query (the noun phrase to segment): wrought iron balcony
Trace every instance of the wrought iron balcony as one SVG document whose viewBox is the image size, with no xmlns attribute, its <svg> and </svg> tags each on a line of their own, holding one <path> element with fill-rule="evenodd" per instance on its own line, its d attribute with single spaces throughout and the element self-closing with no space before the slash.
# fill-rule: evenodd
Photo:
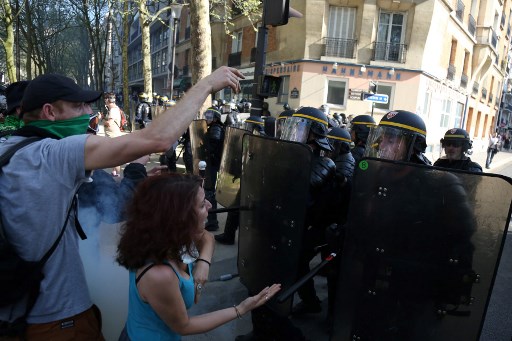
<svg viewBox="0 0 512 341">
<path fill-rule="evenodd" d="M 447 71 L 447 79 L 449 80 L 453 80 L 456 72 L 456 67 L 454 65 L 450 64 L 449 65 Z"/>
<path fill-rule="evenodd" d="M 476 21 L 474 17 L 470 14 L 468 17 L 468 30 L 473 36 L 474 37 L 476 33 Z"/>
<path fill-rule="evenodd" d="M 242 55 L 241 51 L 239 52 L 229 54 L 228 59 L 228 66 L 232 67 L 233 66 L 240 66 L 241 64 L 241 55 Z"/>
<path fill-rule="evenodd" d="M 460 87 L 465 88 L 467 88 L 468 80 L 468 76 L 466 74 L 462 74 L 461 77 L 460 83 Z"/>
<path fill-rule="evenodd" d="M 456 15 L 457 19 L 459 19 L 462 23 L 464 14 L 465 6 L 462 0 L 458 0 L 457 3 Z"/>
<path fill-rule="evenodd" d="M 324 56 L 340 57 L 354 59 L 357 45 L 357 39 L 349 39 L 329 37 L 324 37 Z"/>
<path fill-rule="evenodd" d="M 491 27 L 479 27 L 478 30 L 476 38 L 478 43 L 480 44 L 489 45 L 493 47 L 495 50 L 497 47 L 498 37 L 497 35 Z"/>
<path fill-rule="evenodd" d="M 373 42 L 373 51 L 372 60 L 393 61 L 401 63 L 406 63 L 407 45 L 405 44 L 389 43 L 381 42 Z"/>
</svg>

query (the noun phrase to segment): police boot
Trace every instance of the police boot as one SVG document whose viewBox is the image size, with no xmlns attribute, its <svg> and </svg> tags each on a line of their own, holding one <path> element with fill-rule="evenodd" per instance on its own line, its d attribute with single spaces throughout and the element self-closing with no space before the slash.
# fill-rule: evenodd
<svg viewBox="0 0 512 341">
<path fill-rule="evenodd" d="M 215 236 L 215 238 L 219 243 L 227 245 L 233 245 L 235 242 L 235 234 L 239 224 L 239 212 L 229 212 L 227 216 L 226 222 L 224 230 L 224 233 Z"/>
</svg>

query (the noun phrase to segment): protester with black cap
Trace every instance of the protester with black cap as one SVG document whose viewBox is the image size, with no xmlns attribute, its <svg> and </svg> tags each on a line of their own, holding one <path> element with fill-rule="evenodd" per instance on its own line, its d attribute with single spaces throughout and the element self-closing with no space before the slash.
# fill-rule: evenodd
<svg viewBox="0 0 512 341">
<path fill-rule="evenodd" d="M 19 116 L 20 114 L 20 103 L 25 89 L 29 83 L 28 81 L 21 81 L 10 84 L 6 89 L 7 110 L 6 115 L 7 115 L 2 123 L 0 123 L 0 136 L 6 136 L 10 135 L 13 131 L 21 127 L 23 124 Z"/>
<path fill-rule="evenodd" d="M 87 182 L 91 170 L 112 167 L 152 153 L 165 151 L 186 129 L 208 96 L 228 86 L 236 92 L 240 90 L 239 79 L 244 77 L 237 69 L 222 67 L 199 81 L 177 104 L 176 109 L 158 117 L 158 123 L 115 139 L 85 134 L 89 123 L 90 104 L 100 98 L 101 92 L 81 89 L 72 79 L 56 74 L 39 75 L 27 86 L 22 101 L 23 118 L 25 125 L 0 145 L 0 155 L 26 139 L 33 136 L 42 138 L 19 149 L 0 172 L 0 208 L 4 233 L 22 259 L 38 261 L 57 239 L 58 235 L 64 230 L 62 238 L 43 268 L 44 276 L 36 303 L 27 315 L 28 326 L 24 338 L 47 340 L 54 339 L 103 340 L 98 309 L 93 306 L 88 290 L 83 267 L 78 249 L 76 214 L 72 204 L 76 192 L 82 183 Z M 24 302 L 18 302 L 10 306 L 0 308 L 0 321 L 10 322 L 26 313 Z M 196 244 L 201 251 L 200 258 L 211 259 L 214 242 L 213 236 L 207 232 L 199 236 Z M 194 269 L 194 279 L 204 286 L 209 270 L 209 264 L 200 261 Z"/>
</svg>

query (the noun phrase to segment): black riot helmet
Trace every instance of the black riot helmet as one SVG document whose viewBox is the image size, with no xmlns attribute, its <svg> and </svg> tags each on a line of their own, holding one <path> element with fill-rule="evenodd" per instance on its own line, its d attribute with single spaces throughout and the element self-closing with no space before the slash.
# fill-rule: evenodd
<svg viewBox="0 0 512 341">
<path fill-rule="evenodd" d="M 467 154 L 472 148 L 472 142 L 468 133 L 468 132 L 463 129 L 459 128 L 453 128 L 445 132 L 444 137 L 440 141 L 443 148 L 444 148 L 448 145 L 461 146 L 462 148 L 462 152 Z"/>
<path fill-rule="evenodd" d="M 365 144 L 368 137 L 369 132 L 372 127 L 376 126 L 376 123 L 372 116 L 368 115 L 358 115 L 352 119 L 351 124 L 351 133 L 353 132 L 355 136 L 353 138 L 353 142 L 357 143 L 361 142 L 361 143 Z"/>
<path fill-rule="evenodd" d="M 329 157 L 334 160 L 338 155 L 343 154 L 350 152 L 351 137 L 349 132 L 345 129 L 340 127 L 334 127 L 328 131 L 327 137 L 329 141 L 333 148 L 333 151 L 329 153 Z"/>
<path fill-rule="evenodd" d="M 293 110 L 286 110 L 282 112 L 281 112 L 275 122 L 276 127 L 275 128 L 275 136 L 276 138 L 280 138 L 282 133 L 283 128 L 287 118 L 292 117 L 292 116 L 295 111 Z"/>
<path fill-rule="evenodd" d="M 404 161 L 409 161 L 417 163 L 431 164 L 422 154 L 426 148 L 426 126 L 421 117 L 411 112 L 402 110 L 389 111 L 381 120 L 378 126 L 372 128 L 368 138 L 367 145 L 365 151 L 365 156 L 377 157 L 385 159 Z"/>
<path fill-rule="evenodd" d="M 286 111 L 291 109 L 290 105 L 286 102 L 286 103 L 283 104 L 283 109 Z"/>
<path fill-rule="evenodd" d="M 254 134 L 255 135 L 265 135 L 264 124 L 264 120 L 259 116 L 249 116 L 243 123 L 242 125 L 242 129 L 244 129 Z"/>
<path fill-rule="evenodd" d="M 290 118 L 287 118 L 281 135 L 281 139 L 286 140 L 299 142 L 307 144 L 313 142 L 321 149 L 327 151 L 332 151 L 332 147 L 329 143 L 328 139 L 326 138 L 328 130 L 327 126 L 328 126 L 327 116 L 320 110 L 312 107 L 303 107 L 298 109 Z"/>
<path fill-rule="evenodd" d="M 210 107 L 204 112 L 204 116 L 207 122 L 207 124 L 211 124 L 215 119 L 218 122 L 222 121 L 221 120 L 221 112 L 215 107 Z"/>
</svg>

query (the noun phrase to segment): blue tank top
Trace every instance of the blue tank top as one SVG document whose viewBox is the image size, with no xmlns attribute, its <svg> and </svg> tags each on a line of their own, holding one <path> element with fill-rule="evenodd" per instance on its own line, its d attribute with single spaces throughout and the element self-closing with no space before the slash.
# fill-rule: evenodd
<svg viewBox="0 0 512 341">
<path fill-rule="evenodd" d="M 136 273 L 133 271 L 129 271 L 129 299 L 128 316 L 126 326 L 128 335 L 131 341 L 143 341 L 148 340 L 161 341 L 159 340 L 177 341 L 181 340 L 181 336 L 169 328 L 166 324 L 156 313 L 149 304 L 143 301 L 138 292 L 136 284 Z M 191 307 L 194 301 L 194 280 L 192 274 L 192 264 L 188 264 L 188 271 L 190 275 L 190 279 L 185 279 L 169 264 L 165 264 L 172 268 L 179 280 L 179 286 L 185 305 L 187 309 Z"/>
</svg>

